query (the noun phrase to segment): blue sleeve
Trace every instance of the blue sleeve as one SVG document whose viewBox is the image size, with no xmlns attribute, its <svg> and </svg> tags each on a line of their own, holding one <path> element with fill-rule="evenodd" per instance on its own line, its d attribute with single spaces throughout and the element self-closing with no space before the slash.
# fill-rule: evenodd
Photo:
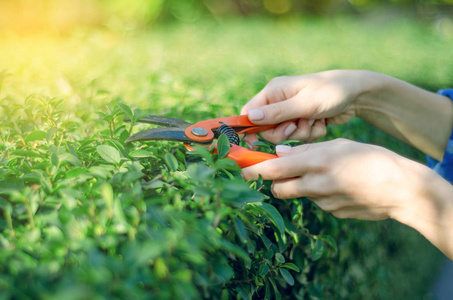
<svg viewBox="0 0 453 300">
<path fill-rule="evenodd" d="M 427 162 L 428 166 L 451 183 L 453 183 L 453 131 L 448 141 L 446 151 L 443 158 L 443 162 L 440 162 L 431 157 L 427 156 Z M 453 100 L 453 89 L 445 89 L 440 91 L 437 93 L 446 96 Z"/>
</svg>

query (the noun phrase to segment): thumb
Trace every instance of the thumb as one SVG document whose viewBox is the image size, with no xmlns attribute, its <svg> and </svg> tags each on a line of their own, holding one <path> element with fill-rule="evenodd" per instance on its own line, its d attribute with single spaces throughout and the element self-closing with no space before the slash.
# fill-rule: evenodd
<svg viewBox="0 0 453 300">
<path fill-rule="evenodd" d="M 288 99 L 284 101 L 274 103 L 262 106 L 258 108 L 252 109 L 248 111 L 248 116 L 249 120 L 255 124 L 264 125 L 276 124 L 295 119 L 304 118 L 310 119 L 318 117 L 314 115 L 315 110 L 315 106 L 313 102 L 308 101 L 304 101 L 298 97 L 299 98 L 293 97 Z"/>
<path fill-rule="evenodd" d="M 288 156 L 294 154 L 293 148 L 291 146 L 287 145 L 276 145 L 275 151 L 276 149 L 276 153 L 279 157 Z"/>
</svg>

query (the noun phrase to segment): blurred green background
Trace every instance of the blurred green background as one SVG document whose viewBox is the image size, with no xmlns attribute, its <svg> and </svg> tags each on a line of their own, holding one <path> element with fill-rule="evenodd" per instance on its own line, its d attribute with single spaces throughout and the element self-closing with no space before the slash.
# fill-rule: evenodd
<svg viewBox="0 0 453 300">
<path fill-rule="evenodd" d="M 64 1 L 54 0 L 2 0 L 0 4 L 0 28 L 8 30 L 35 31 L 44 29 L 49 30 L 63 31 L 70 30 L 79 25 L 87 25 L 106 26 L 112 28 L 129 29 L 161 23 L 167 23 L 176 21 L 192 23 L 204 19 L 220 20 L 235 17 L 263 17 L 276 19 L 308 17 L 325 17 L 329 18 L 336 15 L 371 16 L 409 16 L 425 21 L 445 21 L 449 24 L 442 24 L 440 30 L 451 37 L 451 22 L 446 17 L 451 16 L 453 11 L 453 0 L 321 0 L 317 1 L 303 0 L 136 0 L 132 1 L 122 0 L 68 0 Z"/>
<path fill-rule="evenodd" d="M 1 0 L 0 5 L 0 100 L 3 104 L 20 103 L 31 94 L 63 98 L 65 109 L 70 112 L 70 117 L 88 134 L 101 123 L 95 112 L 104 109 L 108 103 L 121 101 L 154 113 L 183 117 L 188 121 L 196 121 L 201 117 L 217 117 L 239 113 L 241 106 L 275 76 L 317 72 L 334 68 L 371 70 L 397 77 L 432 91 L 453 86 L 453 1 L 387 0 L 325 0 L 321 1 L 271 0 L 153 0 L 65 0 Z M 425 300 L 443 256 L 415 231 L 389 221 L 369 223 L 370 236 L 364 236 L 361 245 L 345 245 L 343 249 L 354 248 L 351 253 L 362 252 L 354 266 L 358 277 L 371 284 L 366 288 L 360 287 L 350 293 L 360 295 L 360 289 L 374 290 L 377 299 L 404 299 L 408 294 Z M 381 144 L 414 159 L 425 161 L 422 154 L 358 120 L 345 125 L 329 128 L 329 138 L 341 136 L 361 141 Z M 358 235 L 361 231 L 342 234 Z M 338 244 L 349 243 L 345 239 Z"/>
</svg>

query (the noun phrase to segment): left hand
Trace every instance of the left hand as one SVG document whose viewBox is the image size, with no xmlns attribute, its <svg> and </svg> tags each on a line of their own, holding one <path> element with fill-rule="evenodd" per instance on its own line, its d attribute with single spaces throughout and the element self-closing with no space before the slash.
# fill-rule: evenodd
<svg viewBox="0 0 453 300">
<path fill-rule="evenodd" d="M 273 180 L 272 191 L 275 197 L 285 199 L 305 196 L 316 203 L 321 209 L 332 212 L 336 216 L 342 218 L 354 218 L 366 220 L 377 220 L 389 218 L 394 218 L 395 213 L 407 206 L 407 202 L 417 198 L 420 188 L 420 178 L 415 178 L 419 167 L 425 167 L 381 147 L 349 141 L 344 139 L 338 139 L 331 141 L 304 145 L 292 148 L 288 146 L 277 146 L 277 154 L 281 157 L 243 169 L 243 178 L 248 179 L 256 178 L 260 175 L 266 180 Z"/>
</svg>

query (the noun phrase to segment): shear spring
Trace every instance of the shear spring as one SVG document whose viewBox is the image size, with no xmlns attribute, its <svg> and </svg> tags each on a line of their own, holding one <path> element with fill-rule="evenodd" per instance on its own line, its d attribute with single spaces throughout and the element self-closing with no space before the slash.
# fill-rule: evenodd
<svg viewBox="0 0 453 300">
<path fill-rule="evenodd" d="M 217 129 L 218 135 L 222 134 L 222 133 L 226 135 L 230 143 L 237 145 L 241 144 L 240 143 L 240 139 L 239 136 L 235 131 L 235 130 L 227 125 L 223 124 Z"/>
</svg>

